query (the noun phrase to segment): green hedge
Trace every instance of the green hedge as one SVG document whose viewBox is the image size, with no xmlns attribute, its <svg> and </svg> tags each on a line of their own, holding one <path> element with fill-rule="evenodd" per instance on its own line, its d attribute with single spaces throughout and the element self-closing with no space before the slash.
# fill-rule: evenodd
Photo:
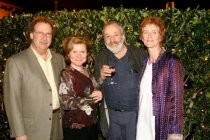
<svg viewBox="0 0 210 140">
<path fill-rule="evenodd" d="M 201 10 L 193 9 L 195 10 L 188 9 L 184 10 L 174 9 L 149 10 L 143 9 L 131 9 L 106 7 L 101 10 L 83 10 L 76 12 L 71 12 L 64 10 L 55 12 L 47 11 L 34 14 L 26 14 L 10 16 L 0 20 L 0 89 L 0 101 L 1 105 L 0 124 L 0 139 L 9 139 L 9 134 L 8 125 L 3 108 L 2 100 L 3 90 L 2 91 L 4 67 L 6 59 L 13 54 L 17 53 L 29 46 L 26 42 L 25 33 L 28 21 L 30 21 L 33 16 L 42 15 L 46 15 L 52 18 L 56 23 L 57 32 L 52 48 L 57 52 L 62 53 L 61 42 L 65 36 L 81 34 L 89 37 L 92 42 L 92 57 L 90 57 L 90 65 L 94 64 L 93 61 L 94 56 L 103 46 L 103 41 L 101 31 L 104 23 L 109 20 L 115 20 L 119 22 L 123 25 L 126 32 L 128 43 L 137 47 L 142 47 L 142 46 L 138 38 L 139 25 L 142 19 L 148 15 L 159 16 L 163 18 L 167 25 L 167 30 L 168 32 L 166 42 L 166 49 L 175 53 L 181 58 L 186 70 L 184 103 L 185 111 L 185 125 L 184 134 L 186 139 L 206 140 L 210 138 L 210 69 L 210 10 Z"/>
</svg>

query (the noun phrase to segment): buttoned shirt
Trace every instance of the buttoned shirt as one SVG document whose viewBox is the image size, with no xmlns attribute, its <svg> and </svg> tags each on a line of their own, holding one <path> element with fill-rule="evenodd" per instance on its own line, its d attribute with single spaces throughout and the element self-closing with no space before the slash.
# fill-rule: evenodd
<svg viewBox="0 0 210 140">
<path fill-rule="evenodd" d="M 49 49 L 47 51 L 47 55 L 48 55 L 46 60 L 43 59 L 42 56 L 41 57 L 31 45 L 31 47 L 34 53 L 35 54 L 38 61 L 46 77 L 46 78 L 48 81 L 52 91 L 52 108 L 53 110 L 58 108 L 60 107 L 58 95 L 58 92 L 54 77 L 53 70 L 51 62 L 52 57 L 51 53 Z"/>
</svg>

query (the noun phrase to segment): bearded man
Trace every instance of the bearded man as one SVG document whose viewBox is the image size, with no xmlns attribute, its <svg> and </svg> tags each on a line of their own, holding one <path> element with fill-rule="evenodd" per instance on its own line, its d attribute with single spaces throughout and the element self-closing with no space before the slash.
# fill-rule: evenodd
<svg viewBox="0 0 210 140">
<path fill-rule="evenodd" d="M 146 53 L 142 49 L 135 47 L 129 46 L 126 41 L 125 33 L 122 26 L 118 23 L 114 21 L 111 21 L 105 24 L 102 32 L 104 41 L 106 47 L 96 56 L 95 69 L 95 75 L 101 85 L 102 92 L 104 95 L 104 100 L 106 104 L 108 112 L 108 118 L 109 125 L 107 131 L 107 134 L 103 124 L 105 123 L 101 123 L 101 129 L 104 136 L 109 140 L 135 140 L 136 136 L 136 127 L 138 111 L 138 85 L 139 73 L 142 69 L 144 58 L 146 57 Z M 107 113 L 102 111 L 101 114 L 101 122 L 103 122 L 103 115 Z M 104 105 L 104 103 L 101 104 Z"/>
</svg>

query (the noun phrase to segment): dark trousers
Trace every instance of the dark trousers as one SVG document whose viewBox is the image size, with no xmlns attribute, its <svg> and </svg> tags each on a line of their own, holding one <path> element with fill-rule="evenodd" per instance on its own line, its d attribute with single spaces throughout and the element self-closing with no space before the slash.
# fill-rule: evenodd
<svg viewBox="0 0 210 140">
<path fill-rule="evenodd" d="M 64 128 L 63 131 L 64 136 L 64 140 L 98 140 L 98 126 L 96 125 L 92 125 L 94 126 L 87 127 L 80 129 L 74 129 Z"/>
<path fill-rule="evenodd" d="M 107 140 L 135 140 L 136 138 L 136 131 L 137 115 L 137 111 L 125 111 L 119 112 L 121 111 L 115 111 L 111 109 L 109 109 L 109 116 L 110 124 L 108 133 Z"/>
</svg>

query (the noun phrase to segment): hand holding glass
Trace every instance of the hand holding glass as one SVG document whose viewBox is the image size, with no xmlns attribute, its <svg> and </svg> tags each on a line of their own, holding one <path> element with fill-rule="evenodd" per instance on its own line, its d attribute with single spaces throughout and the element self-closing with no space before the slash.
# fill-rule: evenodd
<svg viewBox="0 0 210 140">
<path fill-rule="evenodd" d="M 113 85 L 118 83 L 114 82 L 113 77 L 116 73 L 115 67 L 113 66 L 111 66 L 108 68 L 112 70 L 111 75 L 110 79 L 111 77 L 110 82 L 108 85 Z"/>
</svg>

